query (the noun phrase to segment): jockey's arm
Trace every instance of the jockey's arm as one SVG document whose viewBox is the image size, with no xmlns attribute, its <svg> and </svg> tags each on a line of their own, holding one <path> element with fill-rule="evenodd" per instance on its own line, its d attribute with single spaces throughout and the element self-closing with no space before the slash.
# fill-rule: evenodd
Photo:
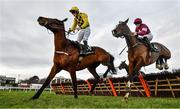
<svg viewBox="0 0 180 109">
<path fill-rule="evenodd" d="M 72 27 L 71 26 L 70 31 L 73 31 L 74 32 L 76 28 L 77 24 L 77 23 L 76 19 L 74 19 Z"/>
<path fill-rule="evenodd" d="M 147 31 L 148 29 L 144 27 L 145 28 L 141 28 L 143 29 L 137 33 L 138 35 L 143 36 L 147 34 Z"/>
<path fill-rule="evenodd" d="M 83 13 L 82 16 L 84 22 L 81 27 L 81 29 L 82 29 L 86 28 L 89 24 L 88 18 L 87 14 Z"/>
</svg>

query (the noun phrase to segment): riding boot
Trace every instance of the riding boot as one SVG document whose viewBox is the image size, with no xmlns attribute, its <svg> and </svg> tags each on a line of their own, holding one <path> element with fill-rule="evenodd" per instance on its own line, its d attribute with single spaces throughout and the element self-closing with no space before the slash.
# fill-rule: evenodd
<svg viewBox="0 0 180 109">
<path fill-rule="evenodd" d="M 158 51 L 150 42 L 146 36 L 145 38 L 144 36 L 143 41 L 145 41 L 148 47 L 149 49 L 150 47 L 150 51 L 153 52 L 158 52 Z"/>
<path fill-rule="evenodd" d="M 87 41 L 83 41 L 84 45 L 83 52 L 83 54 L 86 54 L 88 50 L 88 45 Z"/>
</svg>

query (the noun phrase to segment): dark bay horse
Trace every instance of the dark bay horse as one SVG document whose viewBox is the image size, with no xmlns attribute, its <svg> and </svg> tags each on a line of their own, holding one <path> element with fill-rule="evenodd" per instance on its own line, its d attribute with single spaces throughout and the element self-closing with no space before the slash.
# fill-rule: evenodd
<svg viewBox="0 0 180 109">
<path fill-rule="evenodd" d="M 128 74 L 129 74 L 128 68 L 128 64 L 127 66 L 126 61 L 122 61 L 119 66 L 119 68 L 120 70 L 125 69 Z"/>
<path fill-rule="evenodd" d="M 103 49 L 99 47 L 93 47 L 93 48 L 95 52 L 94 54 L 86 55 L 88 56 L 81 57 L 81 61 L 79 63 L 79 52 L 77 48 L 73 45 L 72 46 L 72 42 L 66 38 L 65 34 L 65 30 L 64 23 L 67 19 L 67 18 L 61 21 L 53 18 L 39 17 L 38 19 L 38 23 L 48 29 L 54 33 L 54 41 L 55 49 L 54 54 L 53 65 L 51 70 L 45 82 L 35 95 L 31 98 L 33 99 L 37 99 L 40 96 L 44 89 L 50 82 L 56 74 L 62 70 L 68 71 L 70 74 L 72 81 L 74 93 L 74 97 L 77 98 L 77 86 L 76 71 L 81 70 L 87 68 L 90 73 L 94 76 L 95 80 L 92 87 L 90 91 L 90 93 L 93 93 L 93 91 L 96 85 L 100 80 L 100 78 L 96 71 L 96 67 L 100 65 L 100 64 L 104 65 L 108 67 L 107 71 L 111 71 L 115 73 L 116 71 L 113 63 L 114 59 L 114 57 L 106 51 Z"/>
<path fill-rule="evenodd" d="M 125 69 L 128 75 L 129 75 L 128 66 L 126 63 L 126 59 L 125 61 L 121 61 L 120 65 L 118 66 L 119 70 Z M 141 71 L 140 71 L 144 76 L 145 74 L 145 73 Z M 137 74 L 136 76 L 138 76 Z"/>
<path fill-rule="evenodd" d="M 128 69 L 129 75 L 129 80 L 132 81 L 133 81 L 133 75 L 137 74 L 140 71 L 141 67 L 149 65 L 155 62 L 157 62 L 158 65 L 160 60 L 161 64 L 164 64 L 164 68 L 167 69 L 169 68 L 167 64 L 167 58 L 168 60 L 171 56 L 171 54 L 168 48 L 167 48 L 163 45 L 159 43 L 153 43 L 154 45 L 159 51 L 158 53 L 156 52 L 151 52 L 151 54 L 149 50 L 143 43 L 139 42 L 139 41 L 136 36 L 133 35 L 128 26 L 127 23 L 129 19 L 125 20 L 127 21 L 120 21 L 119 23 L 113 31 L 112 29 L 112 32 L 113 36 L 118 38 L 119 37 L 124 38 L 124 36 L 128 47 L 128 55 L 129 65 Z M 125 98 L 128 98 L 129 94 L 129 93 L 130 92 L 126 93 Z M 165 60 L 165 64 L 164 61 L 161 60 Z"/>
</svg>

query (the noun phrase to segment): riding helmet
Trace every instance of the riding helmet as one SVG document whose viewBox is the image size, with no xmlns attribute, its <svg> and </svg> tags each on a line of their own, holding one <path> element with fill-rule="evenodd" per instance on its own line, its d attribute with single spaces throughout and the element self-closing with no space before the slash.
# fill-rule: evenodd
<svg viewBox="0 0 180 109">
<path fill-rule="evenodd" d="M 141 18 L 137 18 L 134 20 L 134 24 L 141 24 L 142 22 Z"/>
<path fill-rule="evenodd" d="M 74 6 L 68 11 L 73 12 L 79 12 L 79 11 L 78 7 Z"/>
</svg>

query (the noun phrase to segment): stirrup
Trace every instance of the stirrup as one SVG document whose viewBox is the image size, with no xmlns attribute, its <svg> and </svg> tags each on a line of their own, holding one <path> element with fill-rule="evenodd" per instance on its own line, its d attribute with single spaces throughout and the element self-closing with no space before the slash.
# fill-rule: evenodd
<svg viewBox="0 0 180 109">
<path fill-rule="evenodd" d="M 92 48 L 88 46 L 87 49 L 87 51 L 92 51 Z"/>
</svg>

